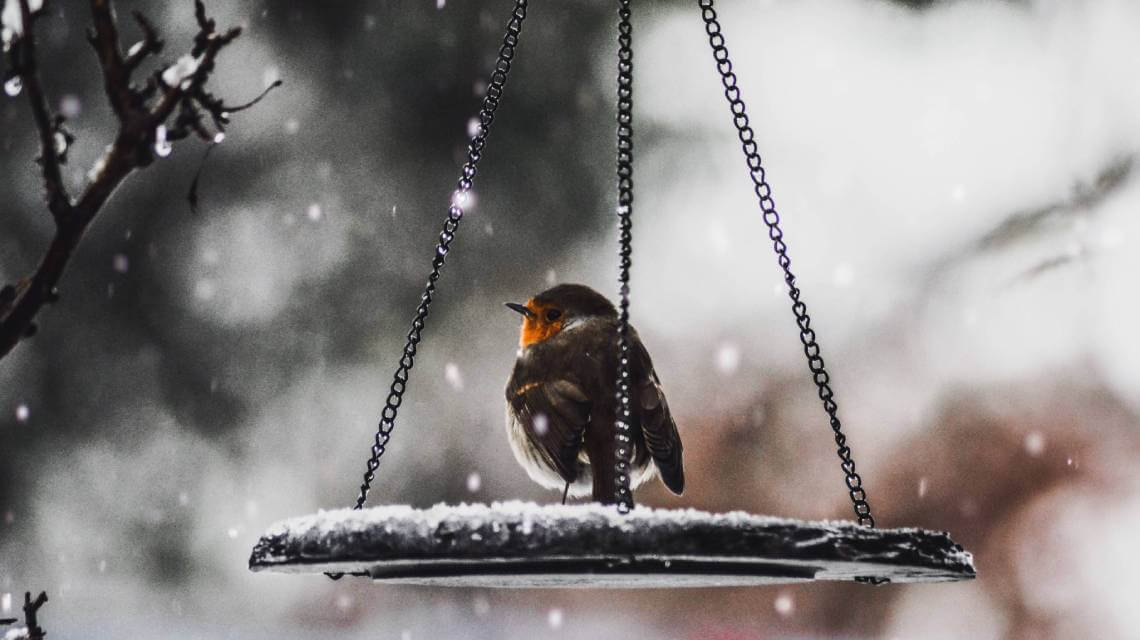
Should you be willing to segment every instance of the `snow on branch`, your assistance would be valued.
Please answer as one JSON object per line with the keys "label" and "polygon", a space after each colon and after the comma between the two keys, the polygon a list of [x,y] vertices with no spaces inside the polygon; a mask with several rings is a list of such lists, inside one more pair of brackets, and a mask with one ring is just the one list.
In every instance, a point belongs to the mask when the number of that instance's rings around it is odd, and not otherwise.
{"label": "snow on branch", "polygon": [[145,59],[161,52],[164,45],[153,25],[139,11],[133,14],[143,33],[143,39],[130,47],[124,55],[121,49],[116,16],[111,0],[90,0],[93,26],[87,35],[99,59],[106,95],[119,122],[118,134],[88,175],[90,180],[75,200],[68,195],[61,174],[61,165],[67,162],[67,148],[74,139],[64,126],[64,117],[51,111],[41,81],[36,56],[35,21],[45,16],[44,0],[3,0],[2,31],[5,91],[12,97],[26,91],[40,139],[40,163],[48,208],[56,224],[56,232],[38,268],[29,278],[0,287],[0,359],[12,351],[19,342],[36,333],[35,317],[44,306],[58,300],[57,286],[87,227],[122,181],[135,170],[146,167],[158,157],[169,155],[173,142],[193,135],[212,143],[221,142],[231,114],[254,104],[231,107],[205,89],[219,52],[241,34],[240,27],[218,32],[215,20],[208,17],[202,0],[195,0],[195,17],[198,27],[190,52],[136,84],[132,78]]}

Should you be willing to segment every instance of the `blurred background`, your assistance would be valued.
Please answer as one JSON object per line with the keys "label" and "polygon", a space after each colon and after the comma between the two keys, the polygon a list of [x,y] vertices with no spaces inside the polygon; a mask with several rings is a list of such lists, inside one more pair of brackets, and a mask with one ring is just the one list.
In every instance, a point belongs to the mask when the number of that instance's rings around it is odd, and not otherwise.
{"label": "blurred background", "polygon": [[[1061,1],[726,0],[717,5],[784,223],[793,262],[829,365],[845,425],[880,525],[945,529],[974,553],[980,577],[972,583],[874,588],[835,583],[773,588],[624,592],[447,590],[249,573],[246,558],[261,532],[278,519],[351,504],[383,400],[425,278],[474,115],[512,3],[496,0],[258,2],[210,1],[221,26],[242,25],[246,33],[222,54],[212,89],[231,103],[246,101],[278,77],[286,83],[255,108],[240,114],[205,166],[196,216],[185,199],[205,146],[191,140],[128,181],[103,210],[71,264],[59,304],[40,315],[40,334],[0,362],[0,617],[17,614],[24,589],[50,593],[41,619],[53,638],[442,638],[940,638],[1137,637],[1140,584],[1140,347],[1138,327],[1140,91],[1140,4],[1126,0]],[[637,151],[632,318],[654,356],[686,445],[687,493],[675,499],[657,485],[638,494],[643,504],[763,513],[807,519],[851,516],[825,416],[814,395],[777,265],[765,237],[696,7],[687,2],[635,2]],[[616,294],[614,154],[615,5],[578,1],[534,2],[475,188],[476,199],[453,246],[399,421],[370,500],[372,504],[559,499],[531,484],[508,452],[501,392],[515,356],[519,320],[500,303],[525,299],[554,282],[580,282]],[[74,193],[115,132],[96,61],[83,35],[90,19],[84,3],[55,2],[39,30],[44,83],[77,137],[65,172]],[[53,232],[35,165],[37,141],[26,96],[0,101],[0,282],[12,282],[32,272]],[[139,36],[127,9],[144,9],[167,39],[166,64],[188,50],[195,29],[190,0],[163,3],[117,2],[126,47]]]}

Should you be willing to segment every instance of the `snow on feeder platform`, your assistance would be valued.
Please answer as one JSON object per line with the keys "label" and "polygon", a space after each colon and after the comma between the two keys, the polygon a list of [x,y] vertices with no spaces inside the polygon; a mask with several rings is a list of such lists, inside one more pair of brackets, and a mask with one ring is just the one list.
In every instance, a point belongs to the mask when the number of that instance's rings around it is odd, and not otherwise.
{"label": "snow on feeder platform", "polygon": [[943,533],[914,529],[868,529],[849,522],[808,522],[735,512],[716,514],[694,510],[636,508],[626,516],[600,504],[546,505],[513,501],[490,504],[437,505],[426,510],[400,505],[330,511],[286,520],[273,525],[254,547],[249,564],[251,570],[290,573],[342,573],[366,576],[382,582],[447,586],[504,587],[610,587],[641,588],[762,585],[820,580],[858,580],[866,582],[945,582],[975,578],[972,556]]}

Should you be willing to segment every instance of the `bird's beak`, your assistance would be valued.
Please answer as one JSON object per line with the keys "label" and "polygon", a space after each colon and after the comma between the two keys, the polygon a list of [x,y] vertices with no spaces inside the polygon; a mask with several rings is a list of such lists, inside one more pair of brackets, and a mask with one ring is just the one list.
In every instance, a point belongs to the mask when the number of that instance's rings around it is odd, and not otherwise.
{"label": "bird's beak", "polygon": [[521,304],[509,302],[506,302],[505,306],[515,311],[528,318],[534,317],[534,312],[527,307]]}

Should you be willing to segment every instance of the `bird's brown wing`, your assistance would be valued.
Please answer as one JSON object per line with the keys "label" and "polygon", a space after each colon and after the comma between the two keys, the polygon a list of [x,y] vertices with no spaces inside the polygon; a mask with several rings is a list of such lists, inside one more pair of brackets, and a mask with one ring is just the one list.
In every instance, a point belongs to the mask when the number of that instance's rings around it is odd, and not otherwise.
{"label": "bird's brown wing", "polygon": [[675,494],[681,495],[684,488],[684,476],[681,439],[650,357],[640,340],[635,334],[631,336],[634,356],[633,368],[635,404],[647,448],[659,471],[664,484]]}
{"label": "bird's brown wing", "polygon": [[565,379],[526,383],[514,389],[509,401],[516,417],[525,428],[528,436],[543,460],[567,482],[574,482],[577,478],[579,466],[578,458],[584,432],[589,421],[591,404],[586,394],[578,384]]}

